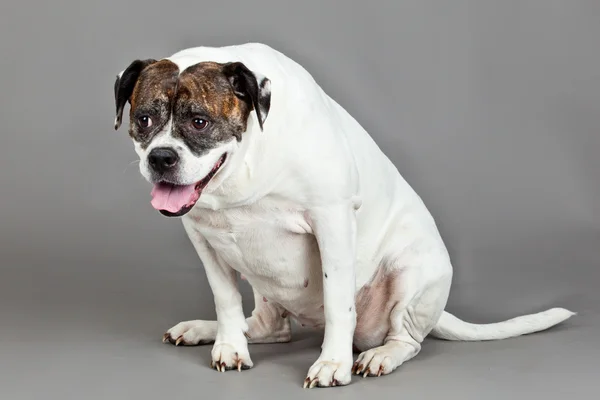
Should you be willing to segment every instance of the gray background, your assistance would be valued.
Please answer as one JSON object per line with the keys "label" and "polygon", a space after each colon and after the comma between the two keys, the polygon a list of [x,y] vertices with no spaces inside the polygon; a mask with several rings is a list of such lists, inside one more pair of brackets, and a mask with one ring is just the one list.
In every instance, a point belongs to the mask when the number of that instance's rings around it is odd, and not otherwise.
{"label": "gray background", "polygon": [[[429,398],[448,395],[471,399],[580,397],[597,388],[598,358],[600,251],[600,134],[600,1],[579,1],[356,1],[290,2],[258,0],[233,2],[201,1],[88,1],[3,1],[0,11],[1,103],[0,206],[0,399],[193,399],[218,396],[225,399],[282,398]],[[489,322],[561,305],[579,312],[578,316],[548,332],[499,342],[457,344],[427,339],[422,353],[387,378],[355,379],[350,387],[303,392],[301,385],[308,368],[318,355],[320,336],[300,331],[291,344],[252,346],[254,370],[222,374],[209,370],[210,347],[178,348],[160,343],[162,332],[181,320],[214,317],[212,298],[201,266],[178,220],[164,218],[150,207],[149,185],[140,177],[126,129],[113,132],[113,78],[135,58],[164,57],[188,46],[236,44],[250,41],[267,42],[303,64],[332,96],[348,109],[368,130],[430,207],[451,250],[456,272],[448,309],[474,322]],[[248,288],[244,287],[247,311],[252,309]]]}

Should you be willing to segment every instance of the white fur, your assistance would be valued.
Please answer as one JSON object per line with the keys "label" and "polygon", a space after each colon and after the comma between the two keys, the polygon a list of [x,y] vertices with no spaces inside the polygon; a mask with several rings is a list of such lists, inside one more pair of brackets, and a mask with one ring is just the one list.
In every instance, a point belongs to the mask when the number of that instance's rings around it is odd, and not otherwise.
{"label": "white fur", "polygon": [[[430,332],[450,340],[482,340],[502,338],[542,330],[566,319],[573,313],[557,310],[487,326],[468,324],[444,312],[452,278],[451,262],[434,220],[421,200],[367,133],[343,108],[325,93],[306,70],[284,55],[261,43],[219,48],[200,47],[184,50],[168,58],[182,69],[202,61],[241,61],[251,70],[270,79],[271,107],[262,132],[259,128],[255,113],[251,113],[248,129],[240,143],[233,141],[201,157],[196,157],[166,132],[155,139],[146,151],[137,148],[142,174],[147,177],[146,155],[155,146],[168,144],[183,147],[184,178],[189,184],[203,178],[224,150],[229,154],[226,163],[205,189],[195,207],[183,217],[183,224],[203,263],[215,298],[217,322],[192,321],[175,326],[167,333],[192,345],[204,340],[214,340],[213,359],[219,371],[242,363],[251,366],[247,342],[289,341],[289,321],[283,314],[287,309],[301,322],[307,320],[326,330],[321,355],[309,370],[305,387],[343,385],[350,383],[353,365],[352,348],[356,322],[355,296],[380,270],[391,276],[398,272],[402,277],[396,284],[400,295],[390,314],[379,316],[386,331],[381,340],[365,335],[354,339],[367,350],[360,355],[354,371],[366,375],[386,374],[417,354],[423,340]],[[236,271],[244,275],[255,291],[256,310],[247,320],[242,312],[242,300],[236,285]]]}

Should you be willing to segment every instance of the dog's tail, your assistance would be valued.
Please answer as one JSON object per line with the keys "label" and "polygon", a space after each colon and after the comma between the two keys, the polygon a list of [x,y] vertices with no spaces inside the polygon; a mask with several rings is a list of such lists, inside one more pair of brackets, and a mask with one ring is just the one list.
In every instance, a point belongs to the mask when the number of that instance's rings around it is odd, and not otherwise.
{"label": "dog's tail", "polygon": [[577,313],[561,308],[553,308],[546,311],[533,314],[520,316],[501,322],[485,324],[474,324],[463,321],[448,312],[444,311],[437,324],[431,332],[431,335],[440,339],[455,341],[475,341],[498,340],[519,336],[545,330],[566,320]]}

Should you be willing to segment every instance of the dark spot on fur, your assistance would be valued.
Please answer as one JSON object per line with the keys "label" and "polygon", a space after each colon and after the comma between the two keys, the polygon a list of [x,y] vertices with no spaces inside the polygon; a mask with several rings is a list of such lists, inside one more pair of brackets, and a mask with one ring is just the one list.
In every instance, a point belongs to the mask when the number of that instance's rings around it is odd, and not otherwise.
{"label": "dark spot on fur", "polygon": [[263,301],[265,302],[269,302],[268,301],[266,297],[263,297]]}
{"label": "dark spot on fur", "polygon": [[307,288],[309,283],[309,281],[307,277],[304,281],[304,288]]}
{"label": "dark spot on fur", "polygon": [[325,278],[329,277],[328,276],[327,273],[324,274]]}
{"label": "dark spot on fur", "polygon": [[265,77],[260,83],[260,91],[259,89],[260,94],[258,102],[259,106],[261,110],[261,114],[263,117],[263,124],[270,107],[271,99],[270,92],[265,94],[265,89],[267,85],[270,81]]}
{"label": "dark spot on fur", "polygon": [[284,318],[288,317],[289,313],[286,309],[281,315],[282,318]]}

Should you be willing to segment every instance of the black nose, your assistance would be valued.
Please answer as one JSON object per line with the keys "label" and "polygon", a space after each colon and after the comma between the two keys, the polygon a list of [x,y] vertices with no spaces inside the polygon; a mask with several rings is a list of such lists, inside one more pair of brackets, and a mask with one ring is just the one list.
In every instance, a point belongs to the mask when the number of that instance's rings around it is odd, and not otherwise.
{"label": "black nose", "polygon": [[168,171],[175,167],[179,159],[178,155],[173,149],[167,148],[154,148],[148,156],[148,161],[153,170],[159,173],[163,173]]}

